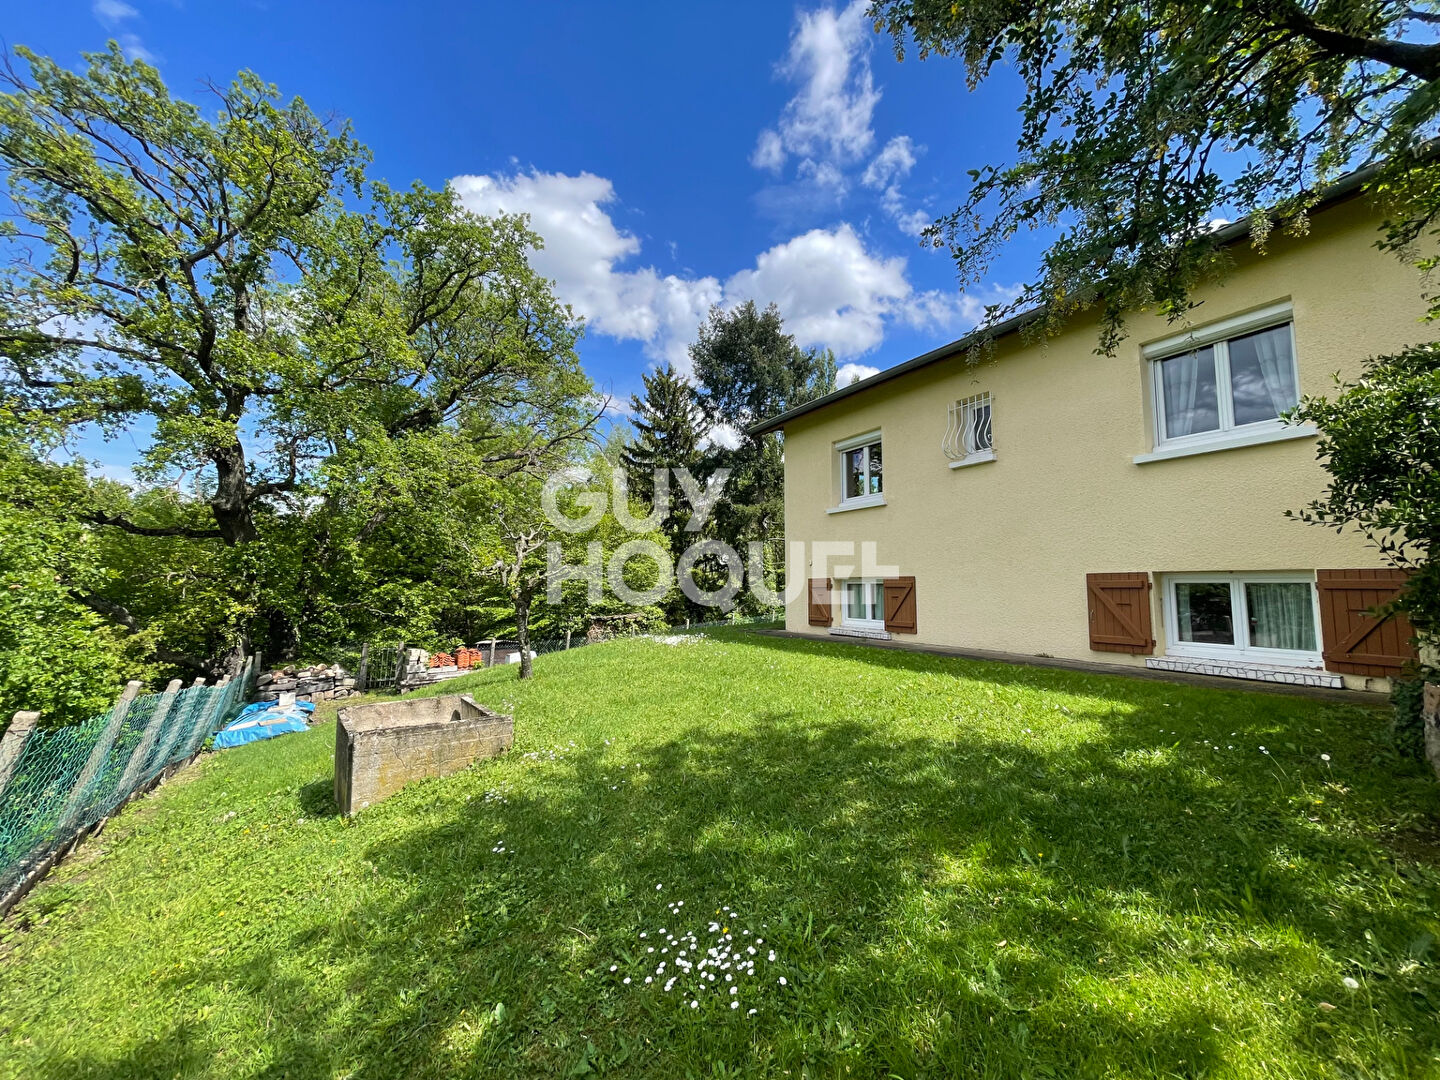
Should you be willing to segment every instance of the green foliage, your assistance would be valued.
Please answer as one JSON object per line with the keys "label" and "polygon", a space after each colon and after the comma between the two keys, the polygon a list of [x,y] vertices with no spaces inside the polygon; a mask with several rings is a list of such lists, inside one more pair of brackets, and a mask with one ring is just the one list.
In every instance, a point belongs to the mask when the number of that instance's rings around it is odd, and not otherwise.
{"label": "green foliage", "polygon": [[[332,727],[219,753],[118,816],[22,904],[0,935],[0,1078],[224,1077],[502,1078],[594,1073],[617,1077],[1217,1077],[1267,1079],[1429,1076],[1440,1052],[1434,825],[1440,791],[1418,766],[1394,768],[1383,712],[1300,699],[709,630],[692,644],[622,641],[539,658],[533,680],[499,669],[441,685],[517,717],[513,751],[446,779],[422,782],[346,821],[332,812]],[[763,938],[740,1010],[644,984],[666,937],[705,929],[728,906],[733,939]]]}
{"label": "green foliage", "polygon": [[1403,756],[1418,761],[1425,761],[1424,741],[1423,694],[1425,682],[1424,678],[1393,681],[1390,698],[1393,716],[1392,729],[1397,751]]}
{"label": "green foliage", "polygon": [[1398,603],[1421,633],[1440,634],[1440,458],[1440,345],[1430,344],[1366,361],[1363,376],[1356,383],[1341,385],[1335,398],[1306,397],[1291,415],[1293,421],[1313,424],[1321,431],[1317,451],[1331,478],[1324,495],[1293,516],[1310,523],[1337,529],[1355,525],[1391,562],[1413,572]]}
{"label": "green foliage", "polygon": [[45,727],[83,720],[109,706],[126,680],[146,673],[120,632],[108,624],[83,600],[103,588],[108,576],[94,531],[74,519],[66,510],[87,489],[83,471],[79,466],[56,466],[45,461],[31,441],[38,429],[19,423],[11,412],[0,407],[0,727],[7,726],[16,710],[39,710]]}
{"label": "green foliage", "polygon": [[[277,91],[247,72],[216,93],[213,114],[170,95],[157,71],[112,47],[76,73],[22,49],[26,72],[6,69],[0,103],[0,165],[10,197],[0,234],[0,392],[28,414],[134,434],[153,422],[141,476],[193,488],[195,497],[90,489],[66,518],[102,529],[109,617],[158,662],[216,672],[256,645],[272,656],[313,654],[382,626],[415,637],[473,629],[475,574],[444,520],[459,507],[454,489],[478,478],[504,479],[585,444],[599,409],[574,350],[582,327],[527,262],[540,240],[519,216],[482,219],[465,210],[452,190],[394,190],[365,180],[367,153],[344,128],[333,130],[297,99],[282,103]],[[198,600],[210,619],[194,619]]]}
{"label": "green foliage", "polygon": [[[667,363],[653,373],[642,374],[645,396],[632,395],[632,422],[638,434],[637,440],[625,447],[621,455],[629,490],[642,504],[654,504],[654,475],[657,470],[689,469],[703,483],[705,472],[702,468],[703,417],[694,388]],[[678,555],[684,547],[682,539],[689,516],[672,477],[671,510],[659,526],[669,539],[672,554]]]}
{"label": "green foliage", "polygon": [[1035,275],[1013,303],[991,309],[991,318],[1044,304],[1047,328],[1054,331],[1078,308],[1097,304],[1103,316],[1102,350],[1114,350],[1128,311],[1152,307],[1178,317],[1189,309],[1192,289],[1227,264],[1211,223],[1217,211],[1233,208],[1252,214],[1251,238],[1261,247],[1276,225],[1302,232],[1320,190],[1347,169],[1384,161],[1379,183],[1391,216],[1390,240],[1400,248],[1433,231],[1440,204],[1436,167],[1425,142],[1435,135],[1440,96],[1440,46],[1434,35],[1440,4],[1363,0],[1201,4],[1172,0],[1074,0],[1001,4],[980,0],[876,0],[871,9],[877,27],[892,34],[898,51],[960,58],[972,87],[998,70],[1021,79],[1025,90],[1015,161],[973,170],[967,200],[932,226],[926,238],[952,251],[963,283],[981,280],[1000,249],[1018,230],[1036,228],[1055,232]]}
{"label": "green foliage", "polygon": [[723,501],[717,508],[714,535],[741,549],[745,541],[783,536],[783,461],[780,435],[753,436],[747,431],[753,424],[836,389],[836,365],[832,353],[801,350],[784,328],[778,309],[773,304],[762,310],[748,301],[728,310],[712,309],[690,350],[701,408],[708,422],[728,428],[739,444],[733,449],[718,448],[713,457],[716,465],[732,470]]}

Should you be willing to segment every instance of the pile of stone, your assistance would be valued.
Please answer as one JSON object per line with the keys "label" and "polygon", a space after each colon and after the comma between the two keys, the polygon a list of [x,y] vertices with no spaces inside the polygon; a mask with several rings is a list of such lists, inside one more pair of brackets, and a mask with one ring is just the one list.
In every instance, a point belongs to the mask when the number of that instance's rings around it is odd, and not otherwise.
{"label": "pile of stone", "polygon": [[289,666],[260,675],[257,681],[256,699],[260,701],[277,701],[282,693],[294,694],[297,701],[319,701],[345,698],[357,693],[355,680],[339,664],[304,667]]}

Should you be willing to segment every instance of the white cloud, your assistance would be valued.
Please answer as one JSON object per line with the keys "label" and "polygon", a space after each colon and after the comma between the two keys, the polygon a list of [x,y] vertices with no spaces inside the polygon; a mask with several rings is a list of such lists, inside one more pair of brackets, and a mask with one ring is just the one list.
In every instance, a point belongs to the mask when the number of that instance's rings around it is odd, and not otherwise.
{"label": "white cloud", "polygon": [[618,339],[642,341],[649,356],[688,368],[686,347],[711,306],[722,299],[720,283],[713,277],[688,278],[662,274],[652,267],[621,269],[621,264],[641,253],[640,238],[619,228],[604,207],[617,201],[612,181],[586,172],[575,176],[533,171],[506,176],[460,176],[451,181],[466,206],[479,214],[492,216],[501,212],[530,214],[532,229],[544,238],[544,247],[531,259],[539,272],[555,281],[558,294],[597,331]]}
{"label": "white cloud", "polygon": [[869,253],[852,227],[843,223],[831,230],[815,229],[769,249],[757,258],[755,267],[735,274],[725,283],[726,300],[754,299],[758,303],[776,302],[789,330],[801,346],[815,345],[832,348],[841,357],[860,355],[878,345],[883,338],[885,317],[897,312],[912,290],[905,273],[906,261],[903,257],[881,258]]}
{"label": "white cloud", "polygon": [[778,173],[786,160],[786,152],[780,135],[772,129],[766,129],[761,132],[750,160],[754,167]]}
{"label": "white cloud", "polygon": [[782,150],[799,157],[822,157],[841,162],[855,161],[868,151],[873,141],[872,115],[881,95],[874,87],[869,61],[870,29],[866,15],[870,0],[855,0],[840,12],[828,7],[800,14],[787,55],[779,70],[801,86],[785,107],[777,127]]}
{"label": "white cloud", "polygon": [[917,148],[908,135],[901,135],[892,138],[879,153],[869,163],[862,177],[862,184],[874,189],[883,189],[909,175],[917,160]]}
{"label": "white cloud", "polygon": [[901,231],[907,235],[917,237],[934,222],[934,216],[928,212],[920,209],[907,212],[901,211],[896,214],[896,222]]}
{"label": "white cloud", "polygon": [[[856,169],[861,186],[878,193],[879,207],[907,236],[916,237],[930,222],[930,214],[907,205],[900,184],[910,174],[924,149],[906,135],[894,136],[858,170],[874,146],[873,114],[881,95],[875,85],[870,63],[871,31],[867,0],[856,0],[840,10],[829,6],[798,14],[786,57],[777,70],[798,87],[783,109],[776,125],[762,129],[750,158],[752,165],[771,174],[776,180],[756,196],[757,207],[766,215],[787,222],[813,221],[819,215],[840,207],[848,195]],[[783,183],[786,162],[795,159],[794,179]]]}
{"label": "white cloud", "polygon": [[[113,31],[128,21],[140,18],[140,12],[133,6],[123,0],[93,0],[91,7],[92,15],[106,28]],[[118,33],[118,41],[126,57],[132,61],[140,60],[153,65],[159,64],[160,57],[145,46],[141,38],[135,32]]]}
{"label": "white cloud", "polygon": [[896,222],[902,232],[910,236],[917,236],[931,221],[931,215],[920,209],[908,210],[899,184],[913,170],[919,155],[926,148],[916,145],[907,134],[891,138],[883,149],[870,161],[860,180],[865,187],[880,191],[880,204],[883,211]]}
{"label": "white cloud", "polygon": [[741,443],[741,437],[739,431],[731,425],[725,424],[720,424],[712,427],[701,440],[703,449],[717,446],[727,449],[737,449]]}
{"label": "white cloud", "polygon": [[837,371],[837,386],[841,388],[862,380],[879,373],[880,368],[851,362],[840,366]]}
{"label": "white cloud", "polygon": [[160,56],[144,46],[143,42],[137,35],[130,33],[120,34],[119,42],[127,58],[133,61],[139,60],[154,66],[160,62]]}
{"label": "white cloud", "polygon": [[139,18],[139,11],[131,5],[120,0],[94,0],[91,7],[92,13],[99,21],[108,26],[113,26],[129,19]]}
{"label": "white cloud", "polygon": [[641,239],[617,225],[607,209],[619,201],[611,180],[588,173],[573,175],[532,171],[511,174],[458,176],[451,182],[466,206],[479,214],[526,213],[544,245],[531,256],[537,271],[555,282],[557,295],[583,316],[594,331],[617,339],[641,342],[651,360],[673,362],[680,371],[689,373],[688,347],[712,305],[730,306],[748,299],[777,306],[799,345],[829,348],[842,360],[854,360],[880,345],[890,323],[943,333],[973,325],[982,317],[985,298],[937,291],[915,292],[907,276],[907,262],[904,256],[885,257],[870,250],[851,224],[812,229],[759,253],[753,265],[724,279],[662,273],[653,266],[639,265]]}
{"label": "white cloud", "polygon": [[912,328],[950,334],[965,332],[981,324],[985,318],[987,306],[1007,303],[1017,298],[1022,291],[1020,287],[989,286],[970,293],[929,290],[909,296],[898,310],[898,317]]}

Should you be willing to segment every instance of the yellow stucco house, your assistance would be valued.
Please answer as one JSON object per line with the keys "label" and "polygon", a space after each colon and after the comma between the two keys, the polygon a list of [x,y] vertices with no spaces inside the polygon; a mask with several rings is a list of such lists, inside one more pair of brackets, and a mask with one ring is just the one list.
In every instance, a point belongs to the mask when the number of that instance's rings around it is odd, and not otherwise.
{"label": "yellow stucco house", "polygon": [[1380,690],[1412,655],[1408,623],[1371,617],[1370,608],[1393,595],[1400,579],[1358,533],[1320,529],[1283,516],[1318,496],[1326,483],[1313,431],[1278,419],[1303,394],[1321,394],[1360,372],[1361,360],[1431,338],[1415,269],[1377,248],[1379,217],[1353,178],[1331,189],[1304,238],[1274,237],[1263,256],[1243,242],[1243,228],[1233,227],[1234,271],[1195,297],[1203,302],[1182,326],[1139,312],[1115,356],[1096,356],[1097,322],[1081,317],[1058,337],[1036,343],[1022,333],[1023,316],[999,328],[995,348],[975,363],[966,337],[759,424],[753,431],[785,433],[785,513],[790,580],[808,583],[787,606],[787,630],[808,634],[887,638],[939,646],[1095,661],[1317,686]]}

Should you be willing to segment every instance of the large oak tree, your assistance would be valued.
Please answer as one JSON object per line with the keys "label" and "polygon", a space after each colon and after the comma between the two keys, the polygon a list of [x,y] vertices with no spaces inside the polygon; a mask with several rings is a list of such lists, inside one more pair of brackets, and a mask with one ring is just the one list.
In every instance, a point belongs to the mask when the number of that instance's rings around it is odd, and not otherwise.
{"label": "large oak tree", "polygon": [[[374,497],[404,485],[387,483],[385,470],[404,466],[403,483],[415,486],[415,462],[447,461],[496,476],[535,467],[567,443],[587,439],[596,414],[576,407],[592,395],[574,350],[581,326],[526,261],[540,241],[519,216],[484,219],[465,211],[451,190],[393,189],[365,180],[366,153],[347,131],[245,72],[227,87],[213,87],[205,107],[173,98],[155,70],[112,47],[77,73],[22,49],[0,77],[0,172],[9,194],[0,223],[0,392],[18,411],[63,425],[91,424],[140,439],[145,478],[189,476],[199,492],[202,514],[140,515],[99,501],[79,509],[93,527],[243,549],[320,499],[338,507],[356,489]],[[232,561],[239,589],[254,593],[263,576],[250,555]],[[125,624],[135,620],[123,604],[90,595],[94,608]],[[435,439],[436,452],[406,447]]]}

